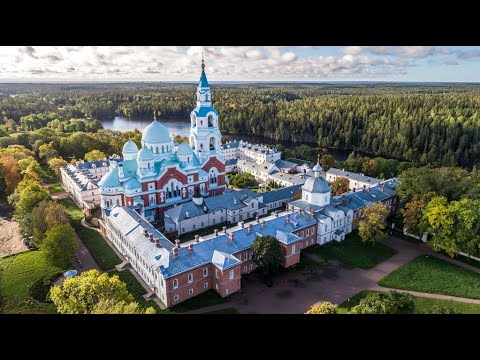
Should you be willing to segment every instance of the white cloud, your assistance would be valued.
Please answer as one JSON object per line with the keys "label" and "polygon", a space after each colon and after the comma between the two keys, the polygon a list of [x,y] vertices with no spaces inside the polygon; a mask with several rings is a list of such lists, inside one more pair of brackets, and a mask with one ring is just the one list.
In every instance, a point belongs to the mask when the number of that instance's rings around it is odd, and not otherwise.
{"label": "white cloud", "polygon": [[[410,66],[416,65],[415,60],[428,57],[453,56],[459,60],[480,58],[480,51],[473,49],[466,51],[453,53],[449,48],[419,47],[372,47],[350,46],[339,48],[339,55],[323,55],[325,48],[321,47],[305,51],[308,47],[289,47],[271,46],[267,47],[243,46],[197,46],[185,47],[133,46],[38,47],[24,46],[20,47],[0,47],[0,80],[40,81],[45,80],[86,80],[140,80],[161,81],[176,80],[197,81],[202,51],[211,81],[234,80],[294,80],[303,78],[312,80],[333,79],[345,79],[380,78],[394,74],[404,74]],[[454,58],[445,59],[441,64],[454,63]]]}

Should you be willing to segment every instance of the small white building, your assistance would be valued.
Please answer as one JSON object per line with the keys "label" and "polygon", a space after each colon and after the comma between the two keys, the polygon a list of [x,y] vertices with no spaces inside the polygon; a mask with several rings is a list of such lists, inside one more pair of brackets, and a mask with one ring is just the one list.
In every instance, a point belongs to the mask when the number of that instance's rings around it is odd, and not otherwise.
{"label": "small white building", "polygon": [[[109,170],[110,160],[105,159],[103,160],[84,162],[79,162],[75,164],[69,164],[61,168],[62,184],[65,190],[71,194],[71,196],[80,208],[85,209],[92,209],[101,204],[101,196],[99,191],[98,182]],[[114,154],[111,158],[112,161],[116,161],[119,157]]]}
{"label": "small white building", "polygon": [[330,168],[326,173],[326,180],[331,184],[335,179],[339,177],[343,177],[349,179],[349,190],[360,189],[373,185],[377,184],[382,180],[375,178],[366,176],[361,173],[357,173],[346,171],[343,169]]}

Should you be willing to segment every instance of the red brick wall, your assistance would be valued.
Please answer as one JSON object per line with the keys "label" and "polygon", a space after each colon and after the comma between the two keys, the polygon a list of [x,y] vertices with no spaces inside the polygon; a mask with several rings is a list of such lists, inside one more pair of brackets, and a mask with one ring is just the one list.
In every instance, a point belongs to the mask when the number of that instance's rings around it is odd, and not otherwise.
{"label": "red brick wall", "polygon": [[[218,292],[221,297],[226,297],[237,291],[241,288],[241,264],[240,264],[226,270],[222,271],[218,268],[218,275],[219,275],[218,279],[214,276],[214,282],[215,286],[214,289]],[[234,270],[234,279],[230,281],[230,272]],[[218,289],[215,287],[218,283]],[[214,273],[216,267],[214,265]],[[228,288],[228,294],[226,291]]]}
{"label": "red brick wall", "polygon": [[[166,289],[166,293],[168,300],[168,304],[174,305],[186,300],[190,298],[198,295],[212,288],[212,264],[208,264],[178,275],[174,277],[170,278],[165,281]],[[188,274],[193,273],[193,282],[188,284]],[[174,279],[178,279],[178,288],[173,290],[173,285]],[[208,274],[205,278],[203,275],[203,270],[206,266],[208,269]],[[175,302],[174,297],[175,295],[179,295],[179,300]],[[208,281],[208,287],[204,289],[204,283]],[[193,293],[191,296],[189,293],[189,289],[193,289]]]}

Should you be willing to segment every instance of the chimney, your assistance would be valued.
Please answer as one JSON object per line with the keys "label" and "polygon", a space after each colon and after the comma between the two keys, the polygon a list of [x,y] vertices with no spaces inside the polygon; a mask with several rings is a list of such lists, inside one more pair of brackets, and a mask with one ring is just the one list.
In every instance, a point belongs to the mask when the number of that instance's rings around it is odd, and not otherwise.
{"label": "chimney", "polygon": [[314,210],[312,209],[311,208],[309,212],[311,216],[314,216]]}
{"label": "chimney", "polygon": [[356,188],[353,188],[352,192],[355,192],[356,190]]}
{"label": "chimney", "polygon": [[154,241],[153,234],[149,234],[149,238],[152,243]]}
{"label": "chimney", "polygon": [[262,220],[262,224],[261,222],[262,228],[265,228],[266,224],[265,220]]}
{"label": "chimney", "polygon": [[382,191],[383,192],[384,192],[385,186],[385,184],[383,184],[381,189]]}
{"label": "chimney", "polygon": [[290,208],[290,211],[293,212],[294,211],[294,207],[293,204]]}
{"label": "chimney", "polygon": [[241,228],[244,228],[244,221],[241,221],[240,224]]}
{"label": "chimney", "polygon": [[143,232],[144,236],[147,237],[148,237],[148,234],[147,229],[144,229]]}
{"label": "chimney", "polygon": [[363,189],[362,192],[365,193],[366,185],[363,185]]}
{"label": "chimney", "polygon": [[274,215],[276,217],[278,217],[278,210],[275,210]]}
{"label": "chimney", "polygon": [[223,226],[223,231],[226,235],[227,231],[226,230],[226,226]]}
{"label": "chimney", "polygon": [[198,244],[199,240],[199,235],[195,235],[195,242],[197,242]]}
{"label": "chimney", "polygon": [[154,241],[156,247],[160,247],[159,240],[158,238],[155,238]]}
{"label": "chimney", "polygon": [[250,223],[248,226],[248,230],[247,234],[250,234],[253,229],[253,225]]}
{"label": "chimney", "polygon": [[175,248],[173,248],[173,252],[172,252],[174,260],[178,255],[178,250],[175,246]]}
{"label": "chimney", "polygon": [[302,210],[300,207],[298,210],[298,216],[302,215]]}
{"label": "chimney", "polygon": [[286,219],[286,223],[289,223],[290,219],[290,214],[287,214],[285,218]]}
{"label": "chimney", "polygon": [[256,223],[259,223],[259,215],[257,215],[256,218]]}
{"label": "chimney", "polygon": [[287,202],[286,207],[286,211],[290,210],[289,209],[289,206]]}
{"label": "chimney", "polygon": [[177,239],[175,241],[175,248],[178,248],[176,249],[180,248],[180,241],[181,240]]}
{"label": "chimney", "polygon": [[193,251],[193,245],[191,242],[188,246],[188,251],[190,255]]}
{"label": "chimney", "polygon": [[368,192],[370,192],[370,187],[368,187]]}
{"label": "chimney", "polygon": [[233,241],[234,239],[234,233],[232,232],[231,231],[228,235],[229,241]]}
{"label": "chimney", "polygon": [[218,229],[214,229],[214,235],[217,236],[218,236]]}

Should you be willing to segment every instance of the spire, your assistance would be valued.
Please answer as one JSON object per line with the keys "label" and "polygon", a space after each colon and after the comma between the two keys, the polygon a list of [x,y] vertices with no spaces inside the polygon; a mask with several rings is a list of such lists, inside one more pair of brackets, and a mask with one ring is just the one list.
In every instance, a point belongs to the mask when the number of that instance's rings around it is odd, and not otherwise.
{"label": "spire", "polygon": [[201,66],[202,70],[200,80],[198,87],[201,88],[208,88],[209,86],[208,80],[207,80],[205,72],[204,54],[202,50],[202,62]]}
{"label": "spire", "polygon": [[322,168],[319,162],[320,158],[319,154],[317,157],[317,164],[313,167],[314,177],[320,177],[320,175],[323,169]]}
{"label": "spire", "polygon": [[204,59],[204,52],[202,49],[202,63],[201,65],[202,71],[203,73],[205,68]]}

